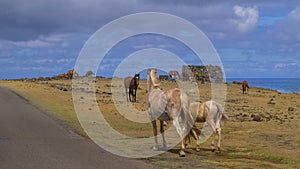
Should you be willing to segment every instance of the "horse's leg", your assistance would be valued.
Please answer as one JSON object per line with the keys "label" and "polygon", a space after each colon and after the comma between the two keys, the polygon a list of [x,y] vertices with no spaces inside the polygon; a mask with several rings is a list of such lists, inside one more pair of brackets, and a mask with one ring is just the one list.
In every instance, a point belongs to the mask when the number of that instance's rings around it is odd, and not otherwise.
{"label": "horse's leg", "polygon": [[164,135],[164,123],[161,119],[160,121],[160,132],[162,136],[163,142],[163,147],[166,148],[167,146]]}
{"label": "horse's leg", "polygon": [[132,89],[130,87],[129,90],[129,101],[131,102]]}
{"label": "horse's leg", "polygon": [[221,153],[221,147],[220,149],[221,139],[221,128],[217,128],[218,142],[218,153]]}
{"label": "horse's leg", "polygon": [[125,86],[125,91],[127,102],[129,101],[128,96],[128,91],[126,87]]}
{"label": "horse's leg", "polygon": [[215,131],[212,136],[211,149],[212,152],[216,151],[215,150],[215,143],[214,145],[215,139]]}
{"label": "horse's leg", "polygon": [[181,142],[179,154],[180,157],[185,157],[185,151],[184,153],[185,146],[183,135],[183,131],[180,126],[178,119],[179,118],[175,118],[173,121],[173,125],[174,125],[180,137]]}
{"label": "horse's leg", "polygon": [[133,94],[133,101],[136,102],[136,93],[137,89],[132,90],[134,91]]}
{"label": "horse's leg", "polygon": [[154,139],[155,143],[155,147],[154,145],[152,149],[154,150],[158,150],[158,146],[157,135],[157,131],[156,120],[155,120],[150,123],[152,123],[153,131]]}

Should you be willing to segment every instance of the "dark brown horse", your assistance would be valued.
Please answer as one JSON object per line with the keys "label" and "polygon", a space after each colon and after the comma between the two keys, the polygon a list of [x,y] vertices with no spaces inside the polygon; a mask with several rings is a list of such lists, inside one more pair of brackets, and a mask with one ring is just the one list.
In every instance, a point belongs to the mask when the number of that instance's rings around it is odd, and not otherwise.
{"label": "dark brown horse", "polygon": [[242,86],[243,94],[247,93],[248,89],[250,88],[247,81],[246,80],[242,82]]}
{"label": "dark brown horse", "polygon": [[[124,80],[125,91],[126,95],[127,101],[134,102],[136,102],[136,92],[139,84],[140,74],[134,74],[136,75],[132,78],[133,77],[126,77]],[[131,94],[133,98],[133,100],[131,100],[131,99]],[[129,92],[128,94],[128,90],[129,88]]]}

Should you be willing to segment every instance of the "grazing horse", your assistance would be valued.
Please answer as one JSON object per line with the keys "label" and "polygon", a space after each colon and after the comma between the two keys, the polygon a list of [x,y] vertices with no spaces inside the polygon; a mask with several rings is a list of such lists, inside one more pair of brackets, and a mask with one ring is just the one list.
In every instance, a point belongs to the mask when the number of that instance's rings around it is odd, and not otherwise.
{"label": "grazing horse", "polygon": [[60,74],[56,77],[59,79],[65,80],[67,78],[67,74]]}
{"label": "grazing horse", "polygon": [[[154,150],[158,150],[157,131],[156,120],[158,119],[160,122],[160,132],[162,136],[163,143],[163,147],[167,147],[164,135],[164,126],[163,121],[167,121],[172,120],[175,128],[180,137],[181,141],[179,155],[184,158],[185,154],[184,149],[185,149],[184,138],[185,135],[193,124],[192,117],[189,113],[188,115],[189,102],[187,94],[181,90],[177,88],[172,89],[164,91],[159,88],[160,84],[158,83],[158,79],[156,75],[157,69],[152,70],[148,69],[147,83],[148,87],[147,102],[147,108],[152,125],[153,129],[154,138],[155,144],[153,147]],[[180,125],[179,120],[180,116],[182,120],[183,126]]]}
{"label": "grazing horse", "polygon": [[[229,118],[224,114],[225,112],[223,106],[222,106],[218,103],[214,101],[208,101],[203,103],[195,102],[191,103],[189,109],[190,113],[193,117],[195,120],[195,122],[205,122],[209,125],[206,125],[202,130],[200,135],[200,130],[194,125],[188,136],[184,139],[188,140],[190,135],[197,140],[197,145],[196,150],[200,152],[200,142],[204,142],[202,138],[207,138],[208,134],[212,134],[206,132],[212,130],[212,133],[213,137],[211,145],[212,147],[212,151],[215,151],[214,143],[216,134],[218,135],[218,139],[217,152],[221,153],[220,143],[221,139],[221,129],[220,122],[222,118],[222,117],[227,118]],[[208,131],[203,131],[206,130]]]}
{"label": "grazing horse", "polygon": [[170,73],[169,74],[170,80],[173,80],[173,76],[175,81],[176,77],[179,78],[180,78],[178,71],[174,71],[172,70],[168,72]]}
{"label": "grazing horse", "polygon": [[74,75],[78,75],[79,74],[75,71],[77,70],[72,69],[74,70],[68,70],[67,75],[68,79],[72,79]]}
{"label": "grazing horse", "polygon": [[250,88],[247,81],[245,79],[242,83],[242,86],[243,94],[247,93],[248,89]]}
{"label": "grazing horse", "polygon": [[[136,102],[136,92],[139,84],[140,74],[134,74],[136,75],[132,78],[133,77],[126,77],[124,80],[125,91],[127,100],[128,101]],[[131,99],[131,94],[133,98],[133,100],[131,100]],[[128,94],[128,90],[129,88],[129,92]]]}

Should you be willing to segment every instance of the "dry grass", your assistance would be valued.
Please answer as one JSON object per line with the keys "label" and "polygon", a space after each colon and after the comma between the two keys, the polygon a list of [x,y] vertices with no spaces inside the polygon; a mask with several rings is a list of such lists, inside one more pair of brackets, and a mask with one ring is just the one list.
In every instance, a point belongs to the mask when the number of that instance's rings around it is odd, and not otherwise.
{"label": "dry grass", "polygon": [[[300,168],[300,164],[298,160],[300,157],[300,130],[299,132],[300,118],[299,114],[300,110],[300,95],[294,94],[285,94],[270,90],[251,87],[249,94],[242,94],[239,85],[227,85],[227,99],[225,109],[231,120],[222,122],[223,127],[222,130],[222,154],[215,154],[210,151],[210,141],[202,145],[202,151],[198,152],[194,150],[195,144],[189,145],[187,149],[187,158],[178,158],[178,147],[158,156],[152,157],[145,160],[155,164],[163,168],[265,168]],[[73,107],[72,96],[70,89],[71,81],[32,82],[8,81],[1,81],[0,85],[8,87],[15,91],[42,109],[58,118],[62,120],[77,132],[84,136],[85,134],[78,121]],[[150,123],[145,124],[137,123],[128,120],[117,111],[111,95],[112,88],[121,86],[111,86],[111,79],[98,79],[96,84],[97,100],[99,106],[105,118],[115,130],[132,137],[148,137],[152,136],[152,128]],[[140,88],[138,91],[138,102],[132,104],[136,109],[142,111],[146,111],[146,81],[141,81]],[[201,98],[204,101],[209,100],[211,90],[209,84],[198,84]],[[177,86],[175,82],[161,82],[164,89],[172,88]],[[260,117],[261,121],[252,121],[255,115]],[[267,104],[271,98],[275,104]],[[295,109],[292,111],[288,111],[289,106]],[[64,91],[60,86],[64,86],[68,91]]]}

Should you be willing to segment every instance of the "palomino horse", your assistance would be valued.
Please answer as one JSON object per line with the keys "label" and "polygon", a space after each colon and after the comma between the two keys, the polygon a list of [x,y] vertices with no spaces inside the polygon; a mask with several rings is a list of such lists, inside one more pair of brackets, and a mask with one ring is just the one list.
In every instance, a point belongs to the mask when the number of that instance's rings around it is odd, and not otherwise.
{"label": "palomino horse", "polygon": [[[179,153],[181,157],[185,156],[184,148],[185,150],[185,145],[183,141],[185,133],[187,133],[189,128],[193,126],[192,117],[188,112],[189,104],[188,96],[181,90],[177,88],[172,89],[163,91],[159,88],[160,84],[159,83],[156,75],[157,69],[152,70],[148,69],[147,83],[148,87],[147,102],[147,109],[152,123],[155,145],[153,148],[154,150],[158,150],[157,131],[156,120],[158,119],[160,122],[160,132],[162,136],[163,142],[163,147],[167,147],[164,135],[164,128],[163,121],[167,121],[172,120],[173,124],[177,131],[180,137],[181,141],[181,145]],[[183,127],[180,126],[179,119],[181,116]]]}
{"label": "palomino horse", "polygon": [[174,71],[172,70],[168,72],[170,73],[169,74],[170,80],[173,80],[173,76],[175,81],[176,77],[179,78],[180,78],[178,71]]}
{"label": "palomino horse", "polygon": [[[194,125],[191,131],[190,130],[190,135],[196,139],[197,137],[197,146],[196,150],[200,152],[200,140],[202,143],[203,139],[202,141],[203,138],[208,138],[207,131],[211,131],[212,129],[212,133],[213,137],[211,145],[212,147],[212,151],[215,151],[214,143],[215,139],[215,134],[219,135],[218,136],[218,143],[217,147],[218,153],[221,153],[220,143],[221,139],[221,129],[220,122],[222,118],[223,115],[225,119],[226,118],[229,118],[223,114],[225,113],[225,112],[223,107],[218,103],[214,101],[208,101],[203,103],[195,102],[191,103],[189,109],[190,112],[195,120],[195,122],[206,122],[208,125],[203,128],[200,135],[200,130]],[[189,136],[187,136],[186,139],[189,139]],[[206,131],[203,130],[208,130]]]}
{"label": "palomino horse", "polygon": [[245,79],[242,83],[242,86],[243,94],[247,93],[248,89],[250,88],[247,81]]}
{"label": "palomino horse", "polygon": [[[131,101],[136,102],[136,92],[139,84],[140,74],[134,74],[136,75],[132,78],[133,77],[126,77],[124,80],[125,92],[127,100],[131,102]],[[131,99],[131,94],[133,98],[133,100],[131,100]],[[129,88],[129,92],[128,94],[128,90]]]}

